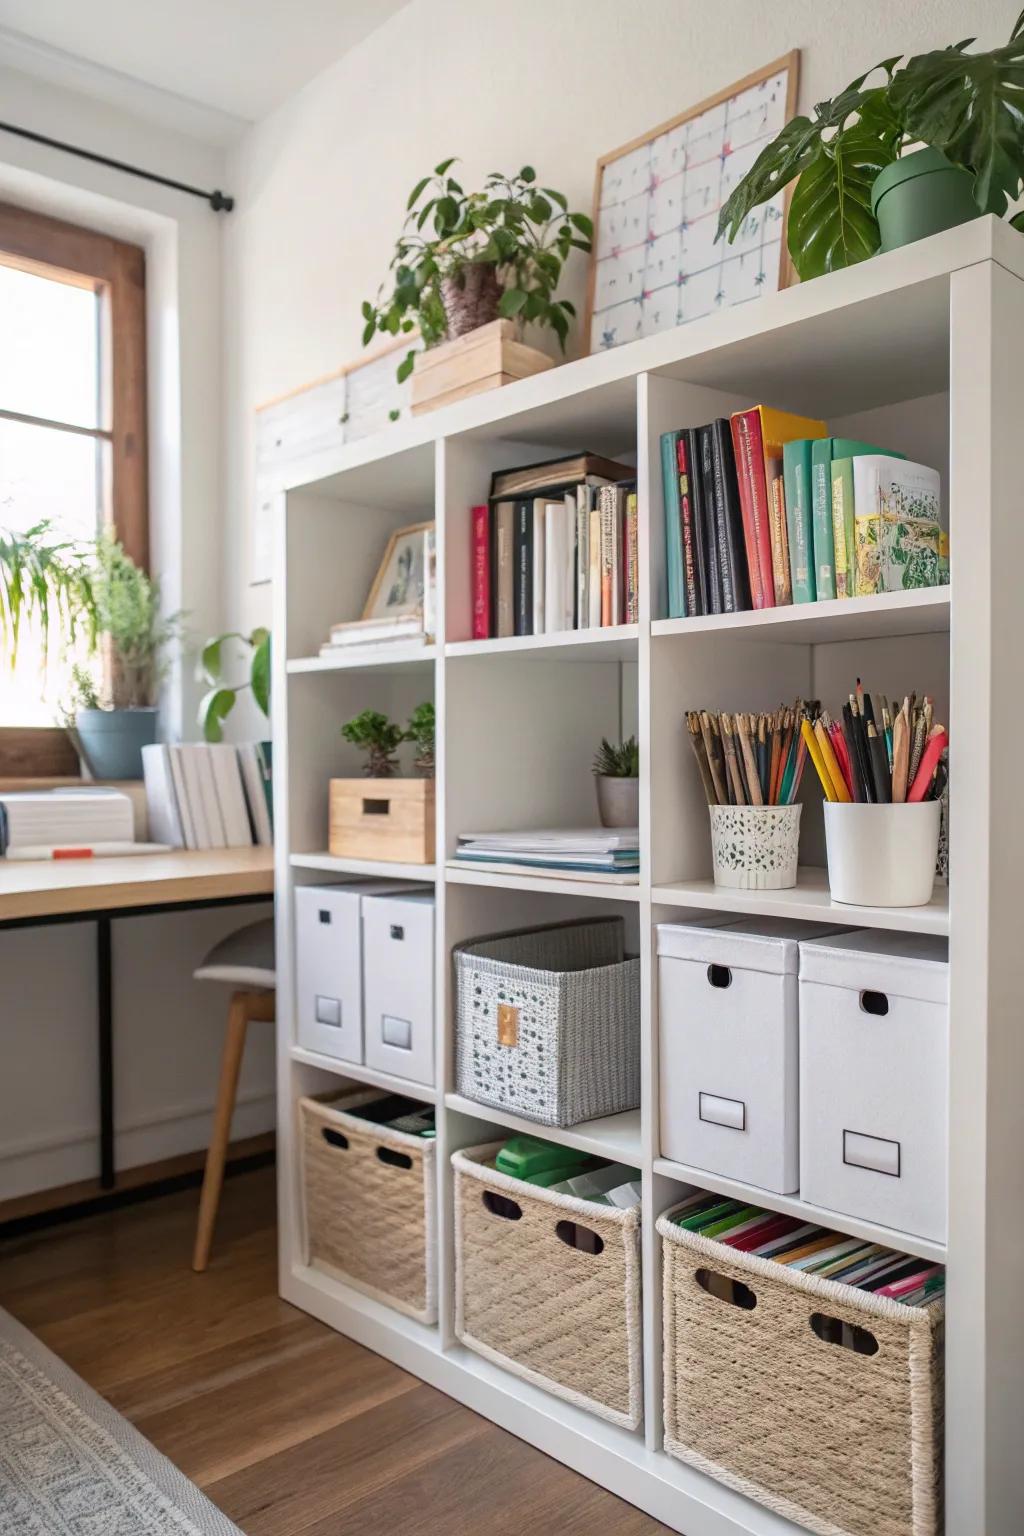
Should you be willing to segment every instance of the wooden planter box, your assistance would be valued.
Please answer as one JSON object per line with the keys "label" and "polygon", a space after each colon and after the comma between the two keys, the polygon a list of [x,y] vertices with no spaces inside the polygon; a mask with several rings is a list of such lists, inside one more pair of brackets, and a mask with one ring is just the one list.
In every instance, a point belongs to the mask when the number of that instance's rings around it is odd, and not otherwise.
{"label": "wooden planter box", "polygon": [[435,858],[435,781],[431,779],[376,779],[363,777],[354,779],[331,779],[329,789],[329,853],[338,857],[432,865]]}
{"label": "wooden planter box", "polygon": [[480,327],[459,338],[416,354],[412,381],[412,415],[418,415],[476,393],[493,389],[554,366],[554,360],[545,353],[516,340],[515,321],[499,319]]}

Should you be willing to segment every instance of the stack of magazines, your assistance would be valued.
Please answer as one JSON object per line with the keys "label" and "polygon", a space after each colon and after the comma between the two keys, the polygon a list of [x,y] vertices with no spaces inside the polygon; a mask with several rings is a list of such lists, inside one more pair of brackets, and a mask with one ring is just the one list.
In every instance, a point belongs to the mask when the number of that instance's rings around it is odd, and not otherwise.
{"label": "stack of magazines", "polygon": [[460,834],[455,858],[458,862],[518,867],[532,867],[574,875],[599,875],[635,884],[639,871],[639,829],[584,828],[572,830],[550,829]]}

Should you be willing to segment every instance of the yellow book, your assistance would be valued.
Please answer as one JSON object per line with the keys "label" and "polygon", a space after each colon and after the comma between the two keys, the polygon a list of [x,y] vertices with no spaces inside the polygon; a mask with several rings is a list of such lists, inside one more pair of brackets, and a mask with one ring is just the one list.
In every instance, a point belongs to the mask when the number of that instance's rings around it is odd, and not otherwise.
{"label": "yellow book", "polygon": [[[734,433],[746,549],[755,607],[770,606],[780,600],[775,597],[775,563],[785,564],[790,595],[785,601],[791,601],[792,586],[787,535],[786,547],[781,547],[781,531],[786,527],[784,514],[777,538],[773,539],[771,510],[772,460],[782,461],[784,444],[799,439],[818,439],[826,436],[827,428],[823,421],[798,415],[760,404],[751,412],[741,412],[733,417]],[[764,473],[759,488],[756,473],[752,483],[745,480],[742,424],[756,413],[760,438],[760,463],[756,469]],[[759,603],[755,597],[759,584],[768,601]],[[755,582],[755,567],[759,573],[759,580]]]}

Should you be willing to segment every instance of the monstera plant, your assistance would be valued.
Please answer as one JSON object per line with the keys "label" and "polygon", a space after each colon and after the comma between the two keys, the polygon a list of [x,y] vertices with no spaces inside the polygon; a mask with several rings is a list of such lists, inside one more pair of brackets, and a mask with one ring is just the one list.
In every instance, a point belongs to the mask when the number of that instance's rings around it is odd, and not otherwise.
{"label": "monstera plant", "polygon": [[[939,200],[960,198],[959,211],[933,224],[940,229],[978,212],[1004,215],[1021,194],[1024,169],[1024,12],[1020,13],[1006,45],[987,52],[970,52],[974,38],[904,60],[899,56],[880,62],[832,99],[815,105],[812,117],[797,116],[767,145],[722,208],[717,232],[734,241],[750,212],[797,178],[788,216],[788,248],[797,271],[804,280],[870,257],[885,243],[877,214],[880,175],[888,188],[902,179],[889,168],[902,161],[906,178],[924,172],[944,174]],[[1010,222],[1024,230],[1024,214],[1016,214]]]}

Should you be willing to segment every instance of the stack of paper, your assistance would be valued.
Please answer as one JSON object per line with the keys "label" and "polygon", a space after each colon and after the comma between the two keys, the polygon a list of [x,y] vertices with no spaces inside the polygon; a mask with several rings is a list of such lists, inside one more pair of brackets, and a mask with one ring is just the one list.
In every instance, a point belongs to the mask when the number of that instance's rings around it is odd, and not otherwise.
{"label": "stack of paper", "polygon": [[639,872],[639,829],[613,829],[589,828],[569,830],[552,829],[460,834],[456,856],[457,861],[533,867],[583,874],[593,873],[634,880]]}
{"label": "stack of paper", "polygon": [[0,797],[0,852],[9,857],[45,857],[55,848],[95,848],[130,845],[134,838],[133,805],[128,795],[119,790],[83,787],[70,789],[8,793]]}

